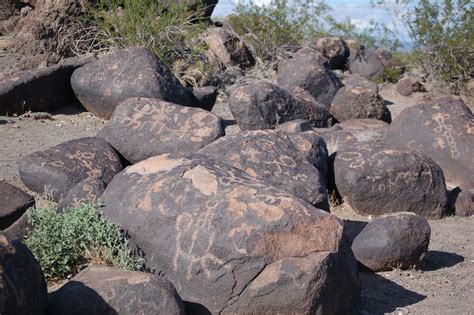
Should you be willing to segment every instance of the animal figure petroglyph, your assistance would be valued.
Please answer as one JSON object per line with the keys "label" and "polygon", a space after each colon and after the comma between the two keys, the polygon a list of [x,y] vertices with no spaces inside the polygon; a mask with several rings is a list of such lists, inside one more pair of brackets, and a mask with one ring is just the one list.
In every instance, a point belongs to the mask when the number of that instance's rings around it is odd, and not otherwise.
{"label": "animal figure petroglyph", "polygon": [[452,134],[453,130],[453,125],[445,123],[452,116],[447,113],[441,113],[439,112],[433,115],[432,114],[432,118],[438,125],[434,128],[434,132],[439,136],[435,138],[433,145],[435,148],[444,149],[446,145],[445,142],[449,148],[452,159],[456,159],[461,155],[457,148],[457,144]]}

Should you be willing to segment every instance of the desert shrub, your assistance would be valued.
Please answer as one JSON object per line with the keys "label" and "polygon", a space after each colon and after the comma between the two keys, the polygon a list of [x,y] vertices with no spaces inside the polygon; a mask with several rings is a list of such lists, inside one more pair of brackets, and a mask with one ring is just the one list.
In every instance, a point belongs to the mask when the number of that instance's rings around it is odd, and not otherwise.
{"label": "desert shrub", "polygon": [[276,58],[280,49],[291,48],[306,38],[315,36],[321,33],[323,29],[323,15],[327,13],[329,8],[325,2],[312,0],[296,0],[292,1],[284,0],[271,0],[269,4],[265,5],[258,5],[251,1],[241,1],[237,4],[236,11],[238,17],[234,17],[236,26],[233,30],[242,36],[248,33],[252,33],[258,40],[259,44],[256,53],[259,58],[267,60]]}
{"label": "desert shrub", "polygon": [[474,6],[471,0],[446,0],[440,1],[420,0],[416,1],[408,0],[400,0],[396,8],[389,7],[385,1],[379,1],[378,4],[390,8],[405,26],[413,43],[414,55],[416,57],[415,64],[420,67],[428,78],[446,83],[456,92],[460,92],[470,77],[470,73],[474,67]]}
{"label": "desert shrub", "polygon": [[128,240],[119,227],[102,216],[97,205],[84,203],[79,207],[70,209],[62,214],[52,207],[28,210],[27,218],[32,227],[27,236],[25,243],[32,252],[40,264],[47,279],[62,279],[77,272],[83,265],[90,263],[111,265],[130,270],[139,270],[144,261],[128,248]]}
{"label": "desert shrub", "polygon": [[205,8],[193,6],[192,10],[182,2],[179,6],[171,1],[167,4],[163,1],[149,0],[98,0],[96,4],[89,9],[89,18],[93,20],[99,31],[99,41],[108,46],[121,48],[131,46],[138,46],[150,48],[159,56],[161,60],[171,68],[174,62],[178,60],[183,60],[187,63],[192,64],[203,59],[202,54],[206,47],[195,40],[208,26],[207,20],[201,18]]}

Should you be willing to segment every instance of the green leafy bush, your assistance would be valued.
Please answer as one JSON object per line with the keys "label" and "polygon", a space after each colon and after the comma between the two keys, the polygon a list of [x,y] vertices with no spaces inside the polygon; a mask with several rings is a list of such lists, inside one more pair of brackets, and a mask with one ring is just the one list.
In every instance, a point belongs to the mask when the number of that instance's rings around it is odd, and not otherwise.
{"label": "green leafy bush", "polygon": [[120,48],[131,46],[140,46],[150,48],[171,68],[174,62],[178,60],[183,60],[191,64],[202,59],[202,53],[206,47],[193,40],[208,27],[207,21],[201,18],[204,13],[204,7],[194,6],[190,9],[184,2],[178,5],[171,1],[166,4],[162,1],[150,0],[98,0],[96,4],[90,7],[89,14],[99,30],[99,41],[105,45]]}
{"label": "green leafy bush", "polygon": [[378,5],[383,6],[392,11],[400,20],[407,29],[414,46],[413,56],[416,56],[415,64],[421,67],[427,77],[431,79],[448,83],[454,92],[460,92],[470,77],[470,73],[474,67],[474,4],[468,0],[446,0],[440,1],[420,0],[416,1],[410,0],[399,0],[395,8],[387,1],[379,0]]}
{"label": "green leafy bush", "polygon": [[62,279],[77,272],[84,265],[89,263],[113,265],[124,269],[137,270],[143,266],[143,260],[132,252],[128,247],[128,242],[120,227],[110,222],[101,215],[98,205],[83,203],[80,207],[71,209],[61,214],[54,208],[31,209],[28,213],[28,220],[32,227],[25,242],[40,264],[47,279]]}

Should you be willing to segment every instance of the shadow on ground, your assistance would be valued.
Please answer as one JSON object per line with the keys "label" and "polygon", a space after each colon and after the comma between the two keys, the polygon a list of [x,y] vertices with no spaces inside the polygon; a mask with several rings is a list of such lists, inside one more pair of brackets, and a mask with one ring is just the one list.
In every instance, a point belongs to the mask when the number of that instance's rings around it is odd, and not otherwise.
{"label": "shadow on ground", "polygon": [[464,257],[457,254],[453,253],[438,251],[429,251],[426,256],[424,262],[424,266],[423,270],[428,271],[434,271],[440,269],[454,266],[459,263],[464,261]]}
{"label": "shadow on ground", "polygon": [[426,298],[426,296],[406,289],[392,281],[389,280],[373,272],[360,272],[361,286],[361,298],[355,309],[350,313],[351,315],[360,314],[382,314],[391,313],[399,309],[418,302]]}

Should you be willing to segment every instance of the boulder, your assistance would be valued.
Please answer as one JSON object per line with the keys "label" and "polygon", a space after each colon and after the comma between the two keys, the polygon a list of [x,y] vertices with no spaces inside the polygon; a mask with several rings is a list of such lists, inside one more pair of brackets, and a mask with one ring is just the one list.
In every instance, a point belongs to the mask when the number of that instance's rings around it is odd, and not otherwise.
{"label": "boulder", "polygon": [[290,134],[289,137],[295,146],[300,156],[307,160],[310,164],[317,168],[321,176],[325,183],[327,183],[328,177],[328,152],[327,147],[323,138],[319,136],[317,132],[313,131],[308,131],[295,134]]}
{"label": "boulder", "polygon": [[232,66],[237,66],[243,69],[249,68],[255,65],[255,59],[254,57],[244,42],[233,32],[227,29],[219,27],[215,27],[207,30],[202,37],[202,39],[206,44],[208,48],[206,52],[207,57],[216,70],[221,69],[225,69]]}
{"label": "boulder", "polygon": [[6,20],[15,15],[17,15],[19,10],[16,7],[16,0],[2,0],[0,3],[0,21],[2,21]]}
{"label": "boulder", "polygon": [[75,103],[78,101],[73,92],[70,82],[70,78],[75,70],[93,60],[92,58],[87,58],[83,59],[73,59],[62,64],[57,65],[34,71],[21,71],[10,77],[0,81],[0,115],[5,115],[22,114],[28,111],[35,111],[49,112]]}
{"label": "boulder", "polygon": [[224,131],[221,119],[217,116],[203,109],[186,107],[156,99],[140,98],[131,98],[119,105],[109,121],[97,135],[104,138],[131,163],[135,163],[153,156],[165,153],[179,153],[185,155],[192,154],[211,142],[224,135]]}
{"label": "boulder", "polygon": [[0,314],[45,314],[47,302],[47,286],[40,266],[26,246],[19,241],[15,240],[11,240],[2,233],[0,233],[0,276],[1,280],[0,301]]}
{"label": "boulder", "polygon": [[352,60],[350,60],[349,66],[349,70],[351,74],[356,74],[368,79],[374,79],[382,77],[384,70],[384,64],[375,51],[368,49],[363,48],[359,50]]}
{"label": "boulder", "polygon": [[392,55],[391,51],[383,48],[379,48],[375,50],[375,52],[381,61],[384,67],[390,67],[394,66],[395,63],[393,59],[393,55]]}
{"label": "boulder", "polygon": [[216,87],[212,86],[207,86],[203,87],[198,87],[193,89],[192,92],[196,98],[199,103],[199,107],[208,111],[211,111],[216,101],[218,95],[218,91]]}
{"label": "boulder", "polygon": [[329,210],[328,199],[323,178],[317,169],[299,155],[296,148],[288,136],[282,132],[271,130],[262,130],[258,131],[245,131],[229,136],[224,137],[203,148],[199,153],[242,170],[251,176],[268,184],[297,197],[321,209]]}
{"label": "boulder", "polygon": [[453,186],[460,186],[462,190],[468,190],[474,187],[468,185],[472,180],[472,174],[474,174],[474,165],[473,161],[474,151],[474,116],[467,106],[462,102],[454,99],[443,98],[420,104],[404,109],[391,125],[384,138],[384,142],[418,151],[426,155],[438,163],[443,170],[447,182]]}
{"label": "boulder", "polygon": [[350,54],[349,48],[344,41],[344,40],[339,37],[324,37],[317,40],[314,45],[314,49],[318,51],[325,57],[329,60],[329,64],[332,69],[338,69],[343,70],[345,67],[348,58]]}
{"label": "boulder", "polygon": [[302,119],[297,119],[295,120],[290,121],[277,125],[277,129],[289,135],[296,134],[303,132],[312,130],[312,127],[309,121]]}
{"label": "boulder", "polygon": [[378,93],[377,85],[360,76],[352,76],[344,81],[345,86],[338,90],[332,101],[331,108],[331,114],[337,121],[342,122],[351,119],[370,118],[382,120],[387,122],[391,121],[390,113],[383,99]]}
{"label": "boulder", "polygon": [[43,151],[39,151],[31,154],[20,160],[19,165],[19,171],[22,182],[31,190],[40,193],[45,192],[50,193],[52,198],[57,201],[67,194],[72,187],[84,179],[88,177],[100,178],[105,184],[109,183],[116,174],[121,171],[123,167],[119,157],[114,150],[106,141],[101,138],[95,137],[86,137],[68,141]]}
{"label": "boulder", "polygon": [[192,94],[187,91],[164,63],[149,49],[137,47],[130,47],[104,56],[75,70],[71,78],[71,85],[78,99],[87,110],[100,117],[108,119],[112,114],[116,106],[129,98],[138,97],[156,98],[186,106],[193,106],[197,103]]}
{"label": "boulder", "polygon": [[364,229],[355,238],[352,244],[352,249],[357,260],[364,266],[376,272],[390,270],[398,268],[405,269],[419,266],[428,250],[431,230],[427,221],[424,217],[408,212],[400,212],[382,216],[375,219],[366,225]]}
{"label": "boulder", "polygon": [[232,314],[237,313],[258,314],[264,311],[270,313],[346,313],[360,295],[359,281],[355,261],[343,235],[343,224],[333,215],[315,208],[295,197],[261,182],[240,170],[198,154],[191,158],[173,158],[169,154],[151,158],[129,167],[113,179],[103,196],[105,215],[128,231],[132,242],[138,245],[144,252],[147,258],[147,266],[166,276],[175,286],[180,295],[184,300],[214,313]]}
{"label": "boulder", "polygon": [[310,53],[306,54],[297,54],[291,59],[283,60],[278,63],[278,67],[277,80],[278,84],[284,88],[290,88],[294,86],[297,86],[306,90],[319,102],[329,107],[337,91],[342,85],[338,78],[331,72],[328,62],[320,55],[315,53]]}
{"label": "boulder", "polygon": [[71,189],[64,198],[60,201],[57,208],[63,210],[72,207],[79,207],[82,202],[97,203],[99,200],[99,198],[105,190],[105,185],[103,181],[99,178],[88,177],[75,185]]}
{"label": "boulder", "polygon": [[184,305],[173,285],[164,278],[160,276],[142,272],[128,271],[111,267],[99,266],[90,266],[83,270],[55,292],[51,293],[48,305],[48,315],[85,314],[95,315],[110,314],[185,314]]}
{"label": "boulder", "polygon": [[338,149],[334,163],[335,184],[339,193],[343,198],[357,212],[364,215],[376,215],[406,211],[416,213],[432,219],[439,219],[446,215],[448,204],[447,194],[443,171],[433,160],[420,153],[375,142],[358,142],[344,145]]}
{"label": "boulder", "polygon": [[389,124],[383,121],[376,119],[351,119],[340,123],[339,126],[344,130],[348,131],[359,141],[377,141],[382,140],[385,134],[388,130],[390,126]]}
{"label": "boulder", "polygon": [[262,81],[255,81],[235,88],[232,92],[229,99],[229,106],[232,113],[241,130],[275,129],[280,124],[297,119],[303,119],[308,120],[311,125],[321,127],[327,125],[327,121],[329,117],[329,112],[327,108],[316,101],[309,95],[305,98],[302,90],[298,92],[301,93],[295,96],[275,85]]}
{"label": "boulder", "polygon": [[26,210],[31,207],[34,206],[35,202],[34,198],[28,194],[24,192],[18,188],[3,181],[0,181],[0,229],[5,230],[21,217]]}
{"label": "boulder", "polygon": [[405,96],[410,96],[412,93],[417,92],[424,92],[425,90],[424,86],[417,78],[410,76],[403,76],[398,82],[397,87],[397,91],[401,94]]}
{"label": "boulder", "polygon": [[472,182],[468,184],[464,183],[460,185],[465,188],[460,190],[456,196],[455,209],[456,215],[466,217],[474,215],[474,185]]}

